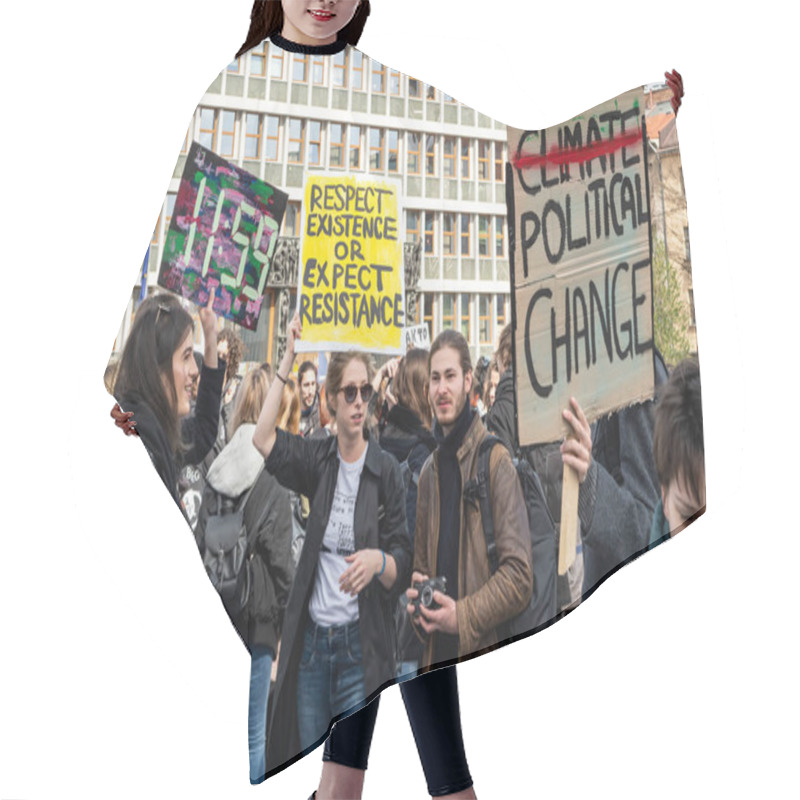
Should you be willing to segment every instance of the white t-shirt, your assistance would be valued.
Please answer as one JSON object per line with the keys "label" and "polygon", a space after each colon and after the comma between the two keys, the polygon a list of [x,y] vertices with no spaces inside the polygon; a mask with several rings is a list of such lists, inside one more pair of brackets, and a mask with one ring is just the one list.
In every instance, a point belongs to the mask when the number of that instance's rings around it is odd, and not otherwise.
{"label": "white t-shirt", "polygon": [[357,462],[347,463],[339,456],[339,468],[336,488],[319,558],[315,584],[309,606],[309,612],[312,620],[319,625],[327,626],[348,624],[358,619],[358,597],[350,597],[349,593],[342,592],[339,587],[340,576],[350,565],[344,559],[355,552],[354,529],[354,514],[356,499],[366,455],[366,448]]}

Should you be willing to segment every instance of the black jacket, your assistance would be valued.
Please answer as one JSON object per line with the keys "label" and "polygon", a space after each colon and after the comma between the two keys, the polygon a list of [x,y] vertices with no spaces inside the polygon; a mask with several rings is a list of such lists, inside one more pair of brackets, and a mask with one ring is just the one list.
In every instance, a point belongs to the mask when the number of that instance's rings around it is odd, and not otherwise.
{"label": "black jacket", "polygon": [[214,444],[217,435],[222,389],[226,366],[221,359],[217,368],[212,369],[204,364],[200,375],[195,413],[182,421],[181,439],[189,447],[176,455],[172,452],[166,434],[151,408],[135,392],[117,398],[123,410],[132,412],[142,442],[146,448],[159,475],[179,507],[178,481],[181,468],[185,465],[200,463]]}
{"label": "black jacket", "polygon": [[[307,622],[309,601],[314,587],[319,554],[336,488],[339,466],[337,437],[309,439],[277,429],[275,445],[266,461],[266,468],[283,486],[309,498],[311,507],[306,529],[306,537],[287,605],[272,715],[268,727],[267,776],[274,774],[301,757],[297,725],[297,676]],[[373,580],[358,596],[360,638],[364,655],[365,700],[370,699],[393,680],[395,675],[395,639],[393,611],[397,597],[409,584],[413,546],[406,524],[403,483],[397,461],[369,439],[354,512],[355,549],[380,548],[396,560],[397,578],[392,591],[387,591],[378,580]]]}

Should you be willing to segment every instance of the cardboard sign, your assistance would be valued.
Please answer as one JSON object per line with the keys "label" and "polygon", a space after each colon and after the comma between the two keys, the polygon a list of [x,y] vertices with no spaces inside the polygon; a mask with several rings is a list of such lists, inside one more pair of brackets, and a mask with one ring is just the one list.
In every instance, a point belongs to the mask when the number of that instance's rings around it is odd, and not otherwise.
{"label": "cardboard sign", "polygon": [[558,440],[567,432],[560,412],[569,407],[569,397],[575,395],[590,420],[653,395],[652,278],[650,256],[650,221],[643,119],[639,91],[630,91],[563,124],[541,131],[522,131],[508,127],[507,199],[510,225],[514,230],[513,287],[516,317],[515,364],[519,441],[521,446]]}
{"label": "cardboard sign", "polygon": [[256,330],[272,254],[276,244],[281,221],[286,207],[287,195],[201,146],[198,142],[193,142],[188,155],[165,244],[158,280],[159,285],[190,300],[200,307],[207,304],[209,293],[215,293],[214,312],[250,330]]}
{"label": "cardboard sign", "polygon": [[430,333],[427,322],[419,325],[408,327],[404,329],[405,352],[414,348],[429,350],[431,345]]}
{"label": "cardboard sign", "polygon": [[404,353],[404,283],[403,252],[400,234],[399,184],[390,180],[366,180],[346,175],[311,175],[305,180],[304,221],[298,295],[298,308],[304,336],[296,344],[297,352],[357,350],[386,354]]}

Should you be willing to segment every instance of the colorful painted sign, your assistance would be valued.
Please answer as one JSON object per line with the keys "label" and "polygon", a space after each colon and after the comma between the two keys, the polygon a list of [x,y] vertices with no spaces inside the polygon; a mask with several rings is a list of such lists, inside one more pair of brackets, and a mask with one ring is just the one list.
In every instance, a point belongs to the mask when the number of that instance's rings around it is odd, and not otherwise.
{"label": "colorful painted sign", "polygon": [[197,142],[193,142],[188,155],[167,236],[158,279],[159,285],[188,299],[199,306],[206,305],[210,293],[215,293],[214,312],[250,330],[256,330],[271,260],[287,200],[287,194],[220,157]]}
{"label": "colorful painted sign", "polygon": [[569,396],[575,396],[590,420],[653,395],[652,274],[650,256],[650,222],[643,115],[639,102],[641,91],[631,91],[557,126],[537,132],[508,128],[507,204],[513,251],[513,287],[516,316],[515,363],[519,442],[521,446],[558,440],[567,432],[560,412],[569,407]]}
{"label": "colorful painted sign", "polygon": [[399,183],[391,180],[365,180],[354,176],[317,174],[306,178],[304,216],[298,296],[298,308],[304,333],[296,345],[297,352],[357,350],[385,354],[404,353],[404,284],[403,251],[400,230]]}

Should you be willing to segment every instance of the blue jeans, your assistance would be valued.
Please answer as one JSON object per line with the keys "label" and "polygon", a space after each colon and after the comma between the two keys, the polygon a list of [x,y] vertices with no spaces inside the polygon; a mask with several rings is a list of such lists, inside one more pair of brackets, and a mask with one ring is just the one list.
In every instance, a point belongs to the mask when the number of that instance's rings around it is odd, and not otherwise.
{"label": "blue jeans", "polygon": [[332,718],[349,710],[363,702],[365,695],[363,657],[360,639],[358,621],[342,626],[321,627],[310,620],[305,632],[303,651],[299,668],[297,694],[298,722],[301,750],[313,745],[325,736]]}
{"label": "blue jeans", "polygon": [[266,774],[266,761],[265,754],[268,698],[269,694],[272,666],[274,653],[271,647],[252,646],[251,651],[251,668],[249,702],[248,731],[250,769],[250,782],[254,784],[263,782]]}

